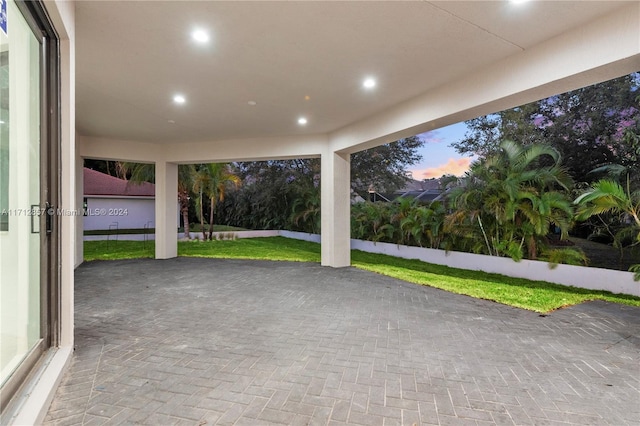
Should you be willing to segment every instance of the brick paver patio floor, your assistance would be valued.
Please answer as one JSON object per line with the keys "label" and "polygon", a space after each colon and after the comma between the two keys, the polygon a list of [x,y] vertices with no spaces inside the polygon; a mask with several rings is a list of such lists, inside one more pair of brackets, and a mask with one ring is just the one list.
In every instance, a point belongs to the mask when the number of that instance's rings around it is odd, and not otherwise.
{"label": "brick paver patio floor", "polygon": [[510,424],[561,425],[640,424],[640,309],[594,301],[543,315],[412,284],[352,268],[334,269],[306,263],[179,258],[161,261],[141,260],[85,263],[76,272],[76,352],[46,418],[47,424],[123,424],[250,425],[275,424],[451,425]]}

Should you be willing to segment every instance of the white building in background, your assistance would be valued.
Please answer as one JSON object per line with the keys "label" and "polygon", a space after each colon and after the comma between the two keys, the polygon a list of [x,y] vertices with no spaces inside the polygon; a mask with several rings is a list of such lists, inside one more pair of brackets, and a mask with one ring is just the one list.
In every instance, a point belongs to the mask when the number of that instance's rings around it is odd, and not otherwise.
{"label": "white building in background", "polygon": [[155,186],[151,183],[146,182],[138,184],[105,174],[85,167],[83,171],[84,185],[84,206],[85,212],[83,230],[146,229],[153,229],[155,225]]}
{"label": "white building in background", "polygon": [[[511,2],[507,1],[336,2],[100,2],[50,0],[7,0],[0,2],[0,48],[0,316],[0,401],[2,423],[36,424],[41,421],[74,349],[74,269],[82,260],[83,217],[72,213],[83,210],[83,158],[155,163],[155,194],[156,259],[165,259],[177,256],[176,207],[178,164],[300,158],[321,158],[322,265],[333,267],[350,266],[350,157],[351,153],[640,70],[640,1]],[[210,37],[191,37],[195,29],[208,32]]]}

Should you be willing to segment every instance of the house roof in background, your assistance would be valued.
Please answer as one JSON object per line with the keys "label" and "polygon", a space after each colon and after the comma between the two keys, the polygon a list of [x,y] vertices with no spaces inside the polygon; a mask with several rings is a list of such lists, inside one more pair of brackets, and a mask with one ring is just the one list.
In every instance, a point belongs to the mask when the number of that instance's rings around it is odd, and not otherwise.
{"label": "house roof in background", "polygon": [[416,191],[422,192],[428,190],[435,190],[440,191],[440,178],[430,178],[432,179],[417,180],[413,179],[409,179],[406,183],[404,187],[395,192],[399,193],[403,193],[407,192]]}
{"label": "house roof in background", "polygon": [[102,173],[85,167],[83,171],[84,177],[84,195],[118,196],[127,197],[151,197],[155,196],[155,185],[151,183],[145,182],[139,184],[128,181]]}

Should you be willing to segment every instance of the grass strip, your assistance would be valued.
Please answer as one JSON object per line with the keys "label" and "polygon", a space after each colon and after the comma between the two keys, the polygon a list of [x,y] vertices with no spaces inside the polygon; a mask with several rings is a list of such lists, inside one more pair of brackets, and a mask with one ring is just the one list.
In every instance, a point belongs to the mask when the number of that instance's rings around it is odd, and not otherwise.
{"label": "grass strip", "polygon": [[265,237],[261,238],[251,238],[202,242],[198,241],[182,241],[178,243],[178,255],[188,257],[225,258],[307,262],[320,262],[320,245],[315,243],[281,237]]}
{"label": "grass strip", "polygon": [[[640,306],[640,297],[566,286],[540,281],[534,281],[478,271],[472,271],[431,264],[416,260],[411,260],[385,255],[352,250],[352,265],[357,268],[377,273],[417,284],[430,286],[452,292],[543,313],[592,300],[602,300],[634,306]],[[196,241],[178,242],[178,255],[189,257],[251,259],[308,262],[320,262],[320,244],[280,237],[259,238],[202,242]],[[154,242],[126,241],[87,241],[85,245],[85,260],[100,260],[146,258],[154,258]]]}
{"label": "grass strip", "polygon": [[103,260],[135,259],[142,258],[154,258],[155,254],[155,246],[154,241],[139,241],[113,240],[87,241],[84,242],[84,261]]}
{"label": "grass strip", "polygon": [[378,273],[413,283],[430,286],[455,293],[493,301],[538,312],[546,312],[592,300],[602,300],[640,307],[640,298],[634,296],[610,293],[606,291],[592,290],[556,284],[543,281],[535,281],[479,271],[466,270],[385,255],[352,250],[352,265],[358,268]]}

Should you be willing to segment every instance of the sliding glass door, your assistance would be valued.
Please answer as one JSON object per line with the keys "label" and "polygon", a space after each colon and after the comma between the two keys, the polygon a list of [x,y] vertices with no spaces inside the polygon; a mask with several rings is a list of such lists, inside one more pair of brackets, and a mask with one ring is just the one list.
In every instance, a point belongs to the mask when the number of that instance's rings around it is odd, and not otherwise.
{"label": "sliding glass door", "polygon": [[38,18],[31,11],[35,6],[44,11],[40,4],[17,3],[13,0],[0,0],[0,84],[0,382],[2,398],[0,407],[4,407],[43,353],[52,343],[52,312],[56,311],[54,298],[57,276],[51,261],[56,251],[54,227],[56,222],[56,211],[48,211],[49,200],[58,192],[50,175],[55,172],[57,136],[51,133],[52,111],[57,109],[50,94],[57,92],[51,73],[47,38],[39,27]]}

